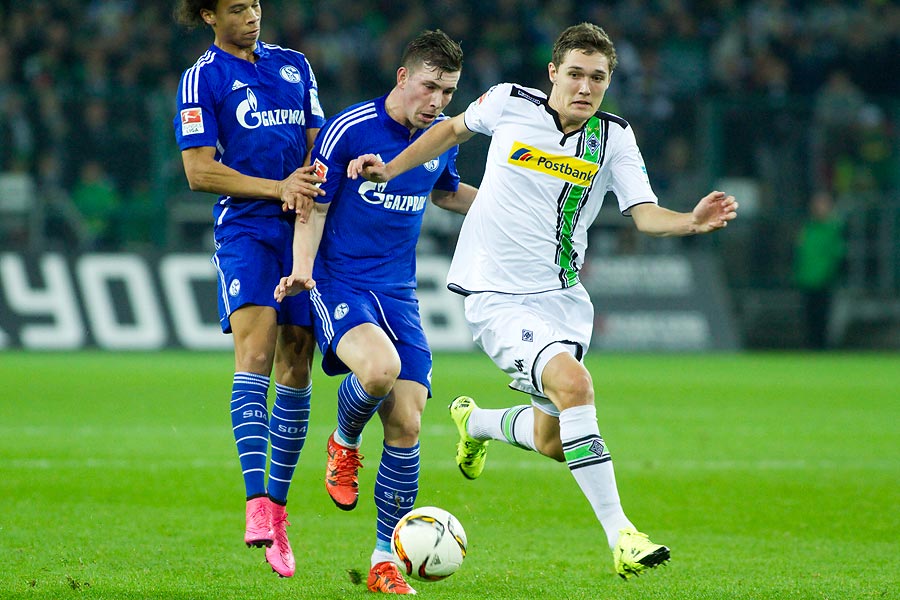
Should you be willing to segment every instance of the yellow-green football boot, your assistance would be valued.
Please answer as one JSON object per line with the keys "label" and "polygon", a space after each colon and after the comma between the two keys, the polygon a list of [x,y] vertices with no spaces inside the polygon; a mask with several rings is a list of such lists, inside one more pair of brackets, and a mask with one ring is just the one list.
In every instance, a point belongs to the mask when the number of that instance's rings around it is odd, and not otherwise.
{"label": "yellow-green football boot", "polygon": [[637,576],[645,570],[655,567],[668,561],[670,557],[670,550],[665,546],[657,544],[650,541],[647,535],[632,529],[621,529],[619,538],[613,550],[614,566],[618,575],[624,579],[633,575]]}
{"label": "yellow-green football boot", "polygon": [[474,438],[468,433],[466,427],[472,411],[478,407],[472,398],[465,396],[459,396],[453,400],[449,407],[451,417],[457,427],[460,436],[457,445],[456,462],[460,470],[465,477],[471,480],[478,478],[483,471],[486,459],[486,450],[490,440],[481,441]]}

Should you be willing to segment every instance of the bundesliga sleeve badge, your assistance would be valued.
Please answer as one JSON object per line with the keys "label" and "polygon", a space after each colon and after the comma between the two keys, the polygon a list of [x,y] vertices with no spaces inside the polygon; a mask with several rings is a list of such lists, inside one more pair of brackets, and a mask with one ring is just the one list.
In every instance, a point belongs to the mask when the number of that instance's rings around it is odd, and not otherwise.
{"label": "bundesliga sleeve badge", "polygon": [[202,115],[202,109],[199,107],[182,109],[180,113],[182,131],[182,135],[202,134],[204,130]]}
{"label": "bundesliga sleeve badge", "polygon": [[317,158],[313,163],[314,169],[314,174],[318,177],[323,179],[327,179],[328,166],[323,163]]}

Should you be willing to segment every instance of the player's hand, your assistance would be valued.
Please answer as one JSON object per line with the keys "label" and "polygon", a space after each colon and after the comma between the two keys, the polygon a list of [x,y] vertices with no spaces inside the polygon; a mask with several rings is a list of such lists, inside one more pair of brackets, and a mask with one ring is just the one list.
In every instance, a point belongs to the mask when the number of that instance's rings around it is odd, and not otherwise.
{"label": "player's hand", "polygon": [[386,165],[377,155],[371,154],[364,154],[350,161],[347,168],[347,177],[356,180],[360,175],[367,180],[378,183],[383,183],[390,179]]}
{"label": "player's hand", "polygon": [[281,192],[282,208],[284,212],[292,211],[296,213],[302,222],[306,222],[316,197],[326,194],[320,187],[324,180],[315,174],[314,167],[310,165],[298,168],[287,178],[281,182]]}
{"label": "player's hand", "polygon": [[274,297],[276,301],[280,303],[285,297],[296,295],[305,290],[310,290],[314,288],[316,284],[314,279],[310,276],[304,276],[292,274],[290,276],[282,277],[274,291]]}
{"label": "player's hand", "polygon": [[692,211],[693,221],[697,233],[705,233],[726,227],[729,221],[734,220],[737,216],[738,204],[734,197],[720,191],[714,191],[701,199]]}

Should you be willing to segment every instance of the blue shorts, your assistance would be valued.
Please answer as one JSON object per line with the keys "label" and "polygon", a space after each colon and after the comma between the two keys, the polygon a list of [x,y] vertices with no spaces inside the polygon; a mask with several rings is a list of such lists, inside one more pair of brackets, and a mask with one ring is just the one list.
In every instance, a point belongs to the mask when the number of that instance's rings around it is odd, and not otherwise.
{"label": "blue shorts", "polygon": [[431,379],[432,357],[421,322],[415,289],[393,290],[389,292],[364,290],[343,285],[338,282],[317,280],[317,285],[310,293],[317,341],[322,357],[322,368],[326,374],[332,376],[350,372],[349,368],[338,358],[334,351],[343,335],[352,328],[364,323],[373,323],[382,329],[393,342],[401,361],[400,379],[418,382],[424,386],[431,397]]}
{"label": "blue shorts", "polygon": [[216,251],[211,260],[218,273],[218,302],[220,323],[224,333],[231,333],[230,316],[234,311],[246,305],[270,306],[275,309],[279,325],[297,325],[310,327],[312,323],[308,293],[304,292],[286,299],[280,304],[274,300],[274,291],[281,277],[290,274],[292,263],[293,220],[274,218],[248,218],[239,223],[227,223],[217,226],[215,230]]}

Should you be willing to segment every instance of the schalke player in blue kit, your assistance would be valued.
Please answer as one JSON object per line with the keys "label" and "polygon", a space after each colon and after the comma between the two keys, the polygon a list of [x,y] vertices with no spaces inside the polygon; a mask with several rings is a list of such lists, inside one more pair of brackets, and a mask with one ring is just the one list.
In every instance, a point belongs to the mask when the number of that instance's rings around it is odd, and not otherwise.
{"label": "schalke player in blue kit", "polygon": [[359,468],[363,457],[358,451],[364,426],[378,411],[384,428],[384,445],[374,491],[377,513],[376,540],[367,585],[372,592],[414,594],[391,559],[390,536],[397,521],[413,507],[418,489],[420,419],[430,391],[431,355],[421,324],[416,295],[416,247],[428,197],[439,207],[465,214],[474,197],[476,188],[460,183],[455,164],[456,147],[385,185],[347,179],[347,164],[361,153],[376,153],[386,161],[400,153],[434,123],[443,119],[442,111],[455,93],[462,68],[462,49],[441,31],[426,31],[408,44],[402,57],[395,86],[388,95],[350,107],[327,121],[312,153],[313,165],[326,182],[307,223],[298,223],[295,235],[294,266],[291,276],[284,278],[275,292],[276,299],[309,287],[315,315],[316,338],[323,356],[323,370],[330,375],[347,373],[338,390],[338,426],[328,441],[327,490],[338,507],[349,511],[357,505]]}
{"label": "schalke player in blue kit", "polygon": [[[216,252],[212,260],[218,273],[220,321],[224,332],[233,334],[235,361],[231,401],[231,419],[247,495],[245,541],[248,546],[266,546],[266,560],[280,576],[291,577],[296,567],[286,532],[288,490],[306,435],[310,404],[310,368],[314,346],[307,293],[280,304],[273,301],[271,289],[291,267],[291,251],[295,214],[308,214],[320,180],[303,164],[325,117],[319,104],[315,77],[303,53],[260,42],[261,9],[258,0],[180,0],[175,14],[179,22],[189,27],[208,25],[216,36],[213,44],[182,76],[177,95],[175,131],[190,189],[221,194],[213,210]],[[274,363],[276,399],[269,417],[267,397]],[[266,486],[267,456],[271,439],[271,462]]]}

